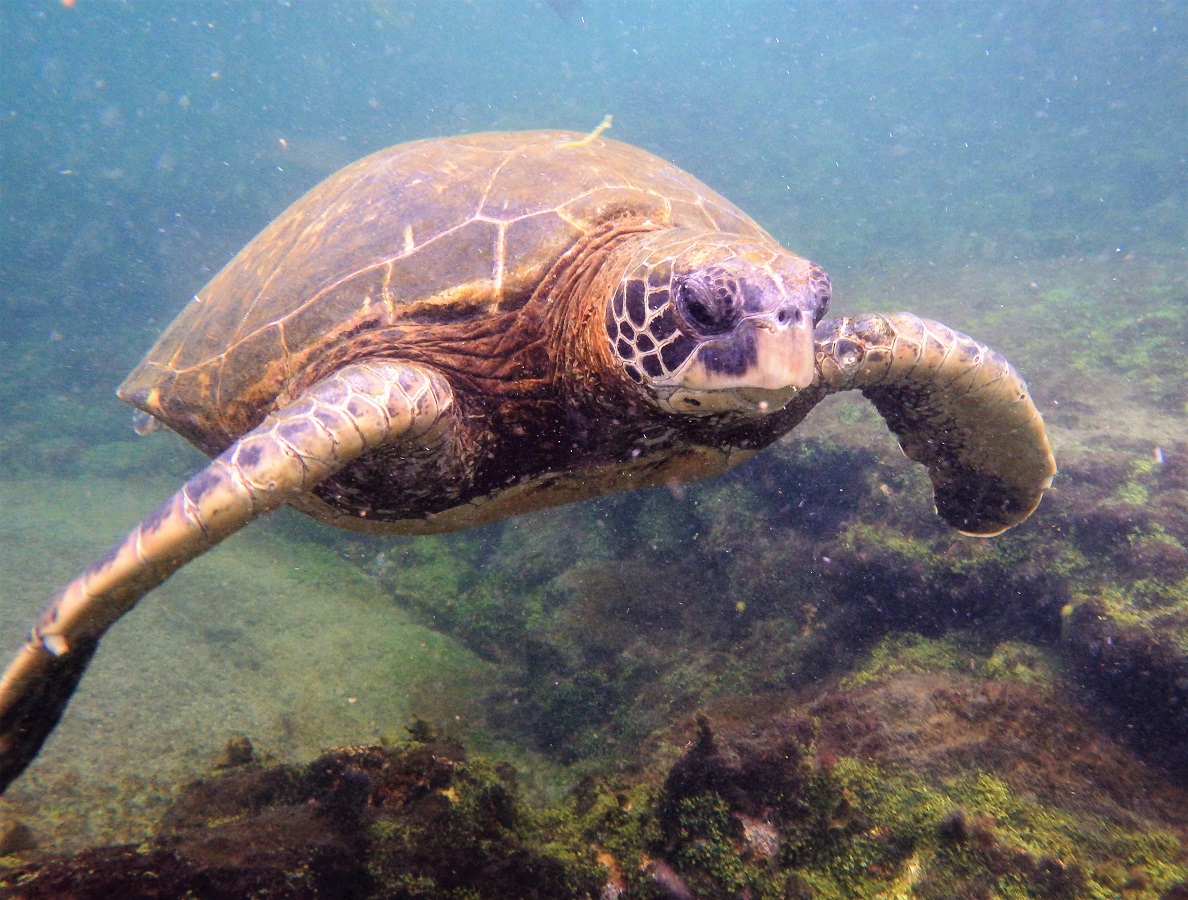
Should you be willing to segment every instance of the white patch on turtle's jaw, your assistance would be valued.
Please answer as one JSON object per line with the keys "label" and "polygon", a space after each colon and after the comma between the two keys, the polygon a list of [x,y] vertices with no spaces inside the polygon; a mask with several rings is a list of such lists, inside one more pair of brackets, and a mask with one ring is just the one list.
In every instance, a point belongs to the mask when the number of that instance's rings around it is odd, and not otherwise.
{"label": "white patch on turtle's jaw", "polygon": [[800,389],[791,387],[779,391],[773,391],[751,388],[739,388],[711,391],[694,391],[682,388],[656,389],[656,404],[667,412],[683,415],[706,416],[727,413],[741,413],[748,416],[757,417],[777,412],[789,403]]}
{"label": "white patch on turtle's jaw", "polygon": [[760,416],[781,410],[799,391],[813,384],[816,373],[812,322],[805,317],[800,324],[789,326],[767,321],[767,317],[758,317],[740,326],[751,330],[748,339],[754,341],[755,361],[740,372],[719,371],[706,364],[704,353],[715,345],[709,340],[699,348],[669,377],[650,381],[659,405],[667,411],[687,415],[709,415],[727,412],[737,412]]}

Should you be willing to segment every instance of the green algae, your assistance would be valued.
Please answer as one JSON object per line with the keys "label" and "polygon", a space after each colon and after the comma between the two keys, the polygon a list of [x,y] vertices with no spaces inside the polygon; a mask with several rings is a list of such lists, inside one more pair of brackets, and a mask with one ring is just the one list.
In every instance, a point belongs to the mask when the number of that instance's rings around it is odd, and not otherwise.
{"label": "green algae", "polygon": [[384,551],[380,565],[388,575],[385,581],[391,591],[401,600],[414,608],[419,608],[432,615],[440,615],[452,622],[465,616],[465,611],[457,608],[462,601],[467,587],[477,579],[470,545],[474,542],[463,537],[451,536],[430,536],[414,539],[394,539],[391,549]]}
{"label": "green algae", "polygon": [[678,869],[685,872],[696,872],[700,879],[712,884],[712,893],[728,896],[757,887],[761,879],[741,857],[732,839],[732,820],[730,808],[721,797],[712,794],[680,799],[673,813],[674,823],[672,839],[677,848],[671,859]]}
{"label": "green algae", "polygon": [[1107,583],[1095,589],[1080,591],[1062,612],[1066,629],[1074,622],[1079,608],[1089,610],[1092,616],[1125,630],[1142,633],[1154,629],[1159,639],[1175,646],[1180,654],[1188,655],[1188,576],[1176,582],[1169,582],[1154,578],[1144,578],[1127,584]]}
{"label": "green algae", "polygon": [[1132,544],[1150,543],[1162,545],[1180,550],[1185,550],[1184,544],[1166,528],[1158,523],[1153,523],[1144,528],[1141,528],[1127,536],[1127,540]]}
{"label": "green algae", "polygon": [[989,645],[984,637],[971,632],[956,632],[933,638],[909,632],[892,634],[882,639],[870,652],[862,663],[842,678],[840,683],[843,688],[852,689],[901,676],[934,672],[950,672],[997,680],[1015,681],[1026,684],[1052,685],[1061,672],[1061,665],[1051,652],[1036,645],[1014,640],[1007,640]]}
{"label": "green algae", "polygon": [[1024,684],[1041,685],[1053,685],[1063,669],[1060,661],[1051,654],[1034,645],[1018,641],[1003,641],[994,647],[993,652],[978,664],[976,674],[991,679],[1017,681]]}
{"label": "green algae", "polygon": [[425,788],[396,804],[391,811],[381,810],[369,827],[372,838],[367,867],[384,895],[412,898],[444,898],[448,900],[515,895],[527,897],[554,898],[592,896],[606,877],[590,846],[575,840],[574,831],[563,828],[563,817],[533,811],[522,803],[516,788],[514,769],[473,756],[457,761],[428,746],[405,751],[405,760],[429,751]]}
{"label": "green algae", "polygon": [[[946,800],[992,826],[976,840],[942,845],[938,863],[965,877],[974,874],[993,882],[1004,898],[1067,897],[1113,898],[1113,885],[1098,882],[1096,873],[1111,860],[1125,860],[1132,873],[1141,872],[1147,887],[1129,896],[1156,899],[1171,885],[1188,878],[1188,863],[1183,846],[1171,831],[1152,827],[1138,831],[1120,828],[1117,824],[1104,828],[1097,822],[1020,796],[994,775],[982,774],[962,778],[942,791]],[[1072,873],[1065,879],[1037,879],[1031,861],[1046,861],[1042,867],[1051,873]],[[997,872],[1013,859],[1023,871]]]}
{"label": "green algae", "polygon": [[972,883],[990,884],[1003,900],[1034,900],[1065,897],[1093,900],[1115,897],[1117,873],[1108,867],[1111,860],[1125,860],[1128,879],[1146,886],[1127,894],[1135,900],[1156,900],[1166,888],[1188,877],[1185,849],[1171,831],[1103,829],[1096,823],[1022,797],[993,774],[971,774],[940,786],[912,773],[892,771],[852,758],[841,758],[827,771],[817,771],[813,790],[819,804],[807,822],[784,836],[778,870],[749,861],[739,852],[726,805],[720,796],[682,802],[680,810],[680,837],[690,843],[675,857],[684,872],[695,872],[713,887],[705,896],[729,896],[743,888],[755,889],[758,896],[777,896],[793,873],[817,891],[813,896],[845,898],[965,896]]}
{"label": "green algae", "polygon": [[1128,900],[1153,900],[1188,877],[1188,853],[1172,831],[1149,824],[1099,820],[1083,806],[1075,811],[1025,795],[994,773],[973,771],[944,779],[846,756],[827,761],[801,754],[799,764],[788,758],[782,765],[798,766],[792,794],[753,795],[746,805],[759,804],[776,824],[774,854],[743,836],[748,818],[727,797],[736,796],[739,784],[730,777],[684,783],[667,801],[649,779],[623,789],[606,782],[580,787],[562,806],[541,814],[559,843],[595,844],[619,864],[630,896],[653,897],[646,874],[650,858],[664,857],[699,897],[803,897],[848,899],[968,897],[986,889],[1005,900],[1105,900],[1126,883]]}
{"label": "green algae", "polygon": [[939,671],[958,671],[971,668],[967,662],[973,659],[970,637],[952,634],[932,639],[913,633],[902,633],[887,636],[872,649],[865,662],[845,676],[841,683],[844,687],[853,688],[900,675]]}
{"label": "green algae", "polygon": [[1127,480],[1118,487],[1115,496],[1120,502],[1135,506],[1144,506],[1151,500],[1151,489],[1145,478],[1157,470],[1157,462],[1151,457],[1141,457],[1132,462],[1130,467]]}
{"label": "green algae", "polygon": [[855,523],[847,528],[841,537],[841,542],[844,546],[855,549],[867,547],[874,549],[894,559],[898,563],[906,565],[925,565],[935,560],[935,554],[927,541],[904,533],[893,527],[870,523]]}

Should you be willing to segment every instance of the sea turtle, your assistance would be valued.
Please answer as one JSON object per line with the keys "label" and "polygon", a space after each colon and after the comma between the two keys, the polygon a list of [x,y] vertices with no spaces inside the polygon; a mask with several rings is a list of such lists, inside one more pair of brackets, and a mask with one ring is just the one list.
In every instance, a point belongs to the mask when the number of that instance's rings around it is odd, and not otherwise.
{"label": "sea turtle", "polygon": [[943,325],[906,313],[823,319],[832,291],[822,268],[783,249],[743,212],[688,174],[648,152],[599,136],[543,131],[483,134],[412,142],[375,153],[332,176],[305,195],[248,244],[188,305],[118,390],[144,423],[164,424],[214,459],[53,600],[0,681],[0,786],[19,775],[51,732],[106,629],[177,569],[254,519],[286,503],[326,523],[357,530],[411,534],[452,531],[595,495],[709,477],[745,460],[792,429],[825,395],[856,388],[876,405],[908,456],[928,467],[940,516],[963,533],[992,536],[1020,522],[1034,510],[1055,472],[1044,427],[1022,379],[998,353]]}

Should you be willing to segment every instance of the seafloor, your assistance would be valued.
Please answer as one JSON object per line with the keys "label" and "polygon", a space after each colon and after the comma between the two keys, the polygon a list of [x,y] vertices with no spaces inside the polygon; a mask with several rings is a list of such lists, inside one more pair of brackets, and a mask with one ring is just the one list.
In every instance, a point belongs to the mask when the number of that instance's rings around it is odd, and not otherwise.
{"label": "seafloor", "polygon": [[[862,398],[833,398],[790,437],[734,475],[687,489],[609,498],[447,538],[373,540],[331,533],[288,513],[256,525],[177,575],[111,632],[56,735],[0,804],[0,889],[22,897],[225,896],[864,898],[1188,898],[1188,283],[1182,269],[1117,253],[1101,258],[1002,263],[997,255],[959,267],[877,261],[861,272],[834,272],[837,312],[906,309],[943,320],[999,348],[1024,372],[1048,424],[1061,475],[1033,519],[993,541],[960,537],[933,519],[925,473],[909,464]],[[45,598],[171,490],[201,460],[168,434],[138,440],[94,418],[120,415],[101,384],[62,376],[85,335],[0,338],[14,373],[0,388],[0,631],[14,645]]]}

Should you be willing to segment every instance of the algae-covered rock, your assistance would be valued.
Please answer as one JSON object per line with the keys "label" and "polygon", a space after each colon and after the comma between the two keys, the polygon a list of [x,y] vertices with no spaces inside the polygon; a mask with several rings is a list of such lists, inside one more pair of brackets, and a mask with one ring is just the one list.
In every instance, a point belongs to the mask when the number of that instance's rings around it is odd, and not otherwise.
{"label": "algae-covered rock", "polygon": [[1102,734],[1092,713],[1061,696],[1062,686],[1008,678],[989,682],[953,670],[940,649],[932,669],[883,675],[818,697],[726,703],[651,740],[630,768],[586,778],[558,804],[540,809],[523,800],[513,768],[469,755],[457,742],[439,740],[424,722],[412,729],[419,739],[393,747],[351,747],[331,751],[307,766],[242,764],[184,788],[149,841],[54,857],[26,847],[0,870],[0,888],[27,898],[225,896],[401,898],[760,898],[1008,898],[1012,900],[1156,900],[1176,896],[1188,878],[1188,795]]}
{"label": "algae-covered rock", "polygon": [[16,891],[22,898],[99,897],[180,897],[184,896],[318,898],[536,898],[554,900],[597,897],[607,875],[588,846],[566,845],[555,831],[544,832],[518,797],[512,770],[469,759],[459,744],[410,743],[399,748],[361,747],[333,750],[304,767],[251,765],[188,786],[164,817],[155,839],[144,844],[99,848],[69,857],[26,857],[16,865],[0,871],[0,891]]}
{"label": "algae-covered rock", "polygon": [[[859,478],[829,442],[810,439],[738,474],[664,498],[665,509],[689,523],[697,536],[678,557],[662,540],[654,552],[637,515],[607,520],[610,531],[629,530],[641,537],[637,551],[608,560],[605,552],[573,564],[532,595],[505,594],[513,608],[531,595],[544,600],[505,634],[511,684],[490,694],[491,712],[508,733],[568,760],[602,752],[614,741],[631,743],[670,719],[724,695],[811,687],[824,677],[857,677],[853,667],[888,635],[911,633],[998,648],[996,659],[979,658],[971,675],[1046,682],[1057,664],[1120,714],[1104,726],[1178,767],[1188,761],[1188,565],[1188,451],[1178,445],[1162,448],[1158,460],[1122,448],[1070,454],[1067,468],[1038,520],[992,541],[963,539],[934,525],[910,495],[920,488],[895,468],[876,466]],[[804,513],[792,486],[813,480],[844,489],[827,519]],[[825,461],[836,462],[847,473],[837,482]],[[805,505],[829,505],[822,493]],[[1141,492],[1142,504],[1124,499]]]}
{"label": "algae-covered rock", "polygon": [[[649,848],[670,866],[695,897],[796,896],[852,898],[901,897],[1105,898],[1126,884],[1125,897],[1157,900],[1188,877],[1188,794],[1157,768],[1136,762],[1124,746],[1104,736],[1100,721],[1058,682],[1046,686],[1022,680],[983,681],[941,662],[933,671],[890,672],[856,686],[835,688],[813,702],[716,707],[713,716],[670,736],[673,742],[688,741],[683,755],[670,769],[655,807],[660,832]],[[1116,864],[1127,862],[1120,880]],[[667,741],[653,747],[661,755]]]}

